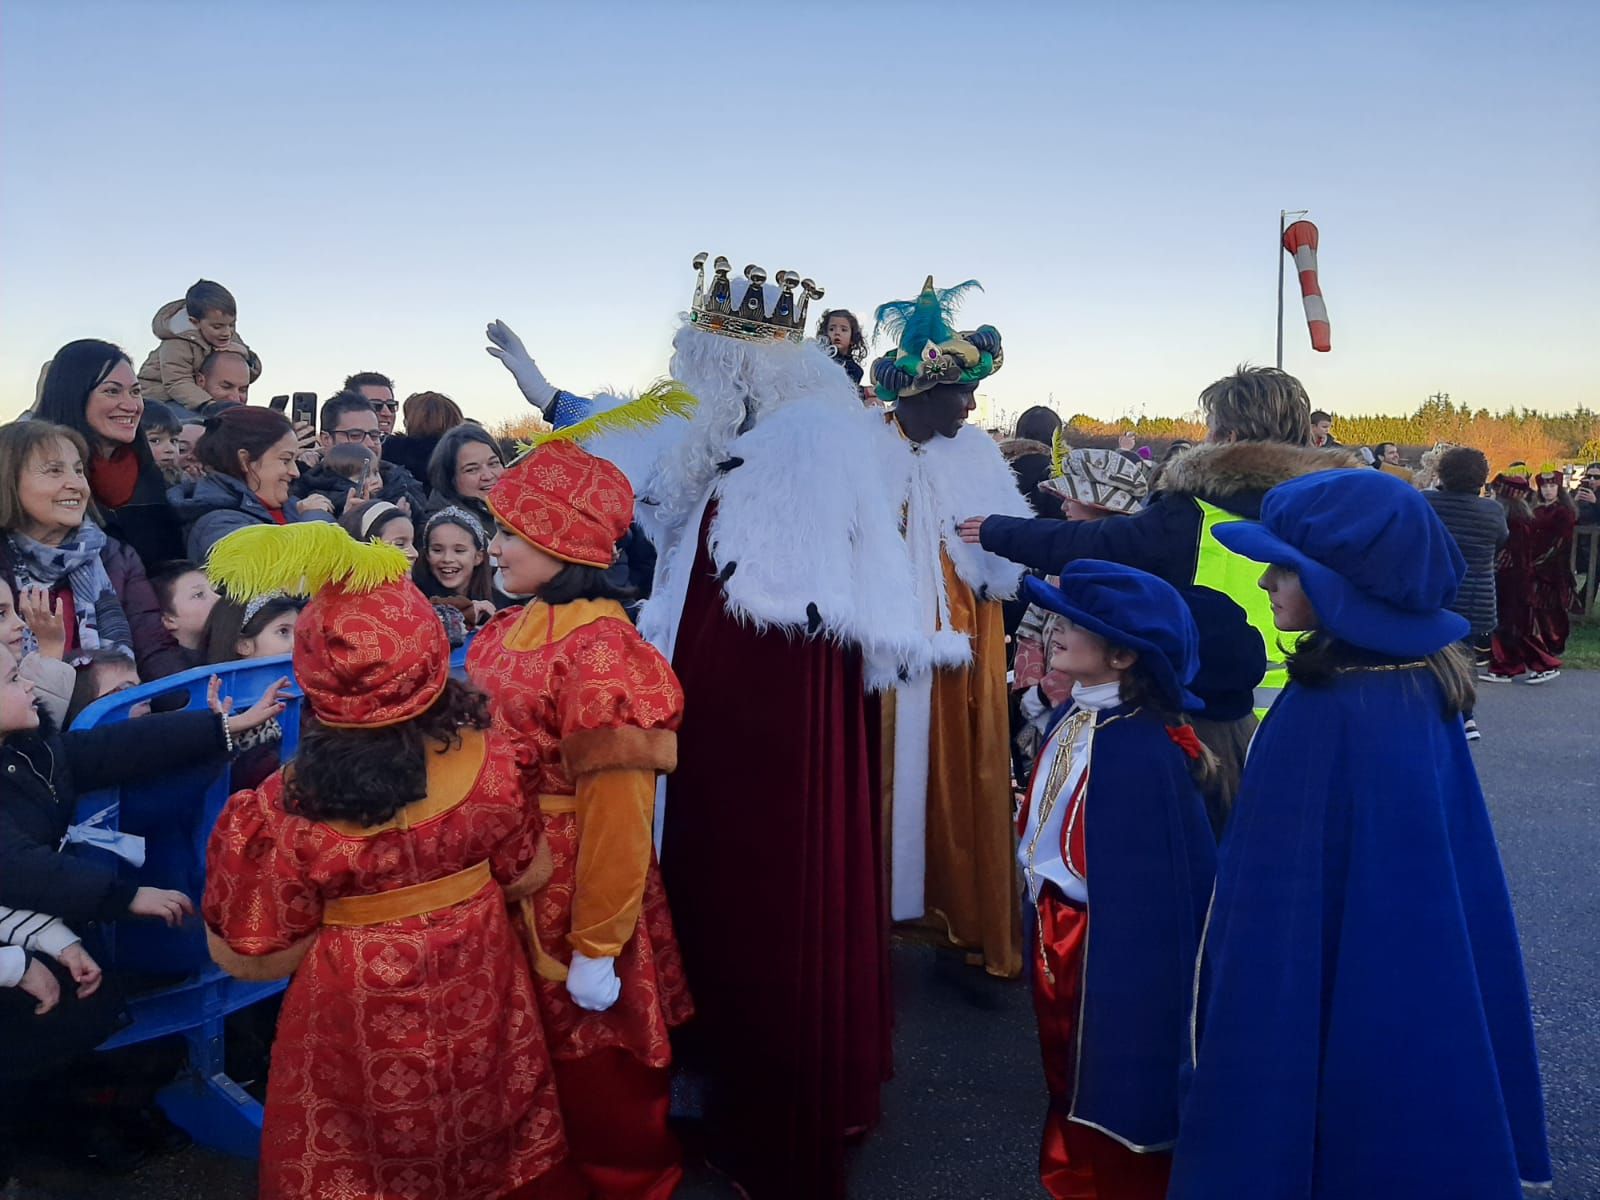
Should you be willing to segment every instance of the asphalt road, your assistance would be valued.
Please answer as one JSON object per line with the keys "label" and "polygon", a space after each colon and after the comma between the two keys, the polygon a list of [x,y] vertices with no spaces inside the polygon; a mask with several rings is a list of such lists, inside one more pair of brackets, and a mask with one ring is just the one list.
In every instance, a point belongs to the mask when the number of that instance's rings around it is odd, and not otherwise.
{"label": "asphalt road", "polygon": [[[1520,923],[1542,1059],[1558,1200],[1600,1200],[1600,880],[1600,672],[1574,672],[1542,687],[1484,685],[1478,715],[1485,734],[1475,753],[1498,833]],[[899,941],[894,952],[898,1002],[897,1077],[887,1090],[885,1122],[854,1155],[850,1194],[857,1200],[888,1200],[913,1195],[932,1200],[1006,1200],[1038,1196],[1034,1165],[1044,1094],[1027,995],[1021,985],[995,982],[954,956],[915,942]],[[25,1183],[5,1192],[7,1200],[244,1200],[254,1196],[251,1166],[193,1148],[117,1181],[96,1179],[34,1167]],[[715,1181],[695,1179],[679,1192],[685,1200],[708,1200],[733,1194]]]}

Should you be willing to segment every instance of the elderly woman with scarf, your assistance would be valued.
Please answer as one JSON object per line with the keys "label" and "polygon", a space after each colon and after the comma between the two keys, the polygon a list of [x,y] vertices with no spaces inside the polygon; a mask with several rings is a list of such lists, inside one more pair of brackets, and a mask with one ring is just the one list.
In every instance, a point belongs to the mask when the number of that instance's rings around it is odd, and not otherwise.
{"label": "elderly woman with scarf", "polygon": [[48,647],[69,658],[74,652],[105,648],[122,650],[136,661],[142,679],[153,679],[180,671],[186,666],[180,647],[162,624],[159,604],[138,555],[85,516],[94,513],[88,472],[89,446],[75,430],[35,420],[0,427],[0,575],[10,585],[18,607],[30,623],[25,633],[25,652],[39,650],[41,638],[60,644]]}

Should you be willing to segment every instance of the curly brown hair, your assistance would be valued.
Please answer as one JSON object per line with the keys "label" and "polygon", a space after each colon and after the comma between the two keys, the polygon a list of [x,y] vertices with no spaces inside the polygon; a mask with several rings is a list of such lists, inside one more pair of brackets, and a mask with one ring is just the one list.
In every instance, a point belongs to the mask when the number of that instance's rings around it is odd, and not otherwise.
{"label": "curly brown hair", "polygon": [[460,747],[462,729],[485,730],[491,724],[486,694],[452,678],[434,704],[419,717],[399,725],[375,729],[334,729],[317,720],[309,705],[303,706],[301,742],[292,763],[284,773],[284,798],[287,811],[315,820],[349,820],[365,828],[380,825],[427,794],[427,756],[430,749],[439,755]]}

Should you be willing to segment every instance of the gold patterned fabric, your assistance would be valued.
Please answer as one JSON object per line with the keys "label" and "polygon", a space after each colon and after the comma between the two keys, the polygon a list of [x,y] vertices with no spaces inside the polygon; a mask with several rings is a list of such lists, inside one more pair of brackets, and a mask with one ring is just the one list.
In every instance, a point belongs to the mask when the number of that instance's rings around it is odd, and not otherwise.
{"label": "gold patterned fabric", "polygon": [[1015,865],[1009,757],[1003,613],[998,601],[979,601],[941,549],[941,563],[950,606],[951,627],[972,636],[972,662],[967,666],[937,669],[932,684],[927,801],[926,902],[929,915],[957,945],[981,951],[988,973],[1010,979],[1021,972],[1020,904]]}
{"label": "gold patterned fabric", "polygon": [[[531,978],[500,889],[534,865],[540,827],[521,788],[512,749],[495,735],[467,734],[460,748],[438,757],[429,784],[450,779],[466,790],[441,812],[374,831],[347,832],[284,811],[282,772],[230,799],[211,836],[202,912],[209,930],[233,954],[257,960],[305,949],[286,994],[275,1040],[263,1131],[259,1195],[265,1200],[492,1200],[545,1174],[567,1155],[552,1069]],[[453,876],[486,861],[495,882],[448,907],[375,924],[334,926],[324,923],[329,904],[388,894]]]}

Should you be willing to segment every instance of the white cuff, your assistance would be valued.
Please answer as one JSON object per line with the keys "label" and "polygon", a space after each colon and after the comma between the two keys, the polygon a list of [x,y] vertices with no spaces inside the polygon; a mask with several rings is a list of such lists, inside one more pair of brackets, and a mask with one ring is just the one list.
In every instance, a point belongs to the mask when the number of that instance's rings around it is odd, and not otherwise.
{"label": "white cuff", "polygon": [[18,946],[0,947],[0,987],[14,987],[20,983],[25,973],[27,965],[27,952]]}

